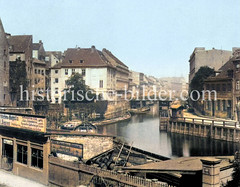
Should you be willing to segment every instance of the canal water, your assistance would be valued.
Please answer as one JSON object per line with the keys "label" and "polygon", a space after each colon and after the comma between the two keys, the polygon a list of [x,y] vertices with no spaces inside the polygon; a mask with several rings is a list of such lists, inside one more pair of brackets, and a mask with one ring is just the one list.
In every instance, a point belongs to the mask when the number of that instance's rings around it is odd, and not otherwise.
{"label": "canal water", "polygon": [[158,154],[167,157],[172,158],[176,157],[201,156],[218,156],[233,155],[240,147],[238,143],[217,140],[213,140],[208,138],[204,138],[173,133],[168,133],[164,131],[159,131],[159,126],[158,105],[156,104],[151,107],[151,111],[149,113],[145,114],[134,115],[129,121],[121,122],[104,126],[98,127],[99,132],[120,137],[120,139],[126,141],[129,145],[133,144],[133,146],[138,148]]}

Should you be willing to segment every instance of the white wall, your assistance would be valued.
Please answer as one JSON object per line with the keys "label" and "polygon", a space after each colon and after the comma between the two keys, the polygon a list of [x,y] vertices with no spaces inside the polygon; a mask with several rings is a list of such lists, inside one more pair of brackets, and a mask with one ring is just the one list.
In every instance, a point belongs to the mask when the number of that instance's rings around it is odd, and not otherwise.
{"label": "white wall", "polygon": [[[82,69],[85,69],[85,77],[84,75],[85,84],[89,86],[92,89],[99,92],[103,92],[104,96],[108,90],[115,90],[115,85],[116,81],[115,78],[115,74],[113,70],[106,67],[102,68],[67,68],[55,69],[51,69],[51,83],[52,103],[55,103],[55,98],[59,96],[59,104],[61,101],[61,94],[60,96],[61,91],[63,91],[66,86],[65,81],[69,79],[73,72],[72,69],[75,69],[75,72],[78,73],[82,74]],[[103,88],[100,88],[100,80],[104,81],[103,82]],[[55,88],[58,88],[59,92],[59,94],[55,94]],[[68,75],[65,75],[65,69],[68,69]],[[55,82],[55,78],[58,78],[58,83]],[[55,70],[59,70],[58,71],[56,75]]]}

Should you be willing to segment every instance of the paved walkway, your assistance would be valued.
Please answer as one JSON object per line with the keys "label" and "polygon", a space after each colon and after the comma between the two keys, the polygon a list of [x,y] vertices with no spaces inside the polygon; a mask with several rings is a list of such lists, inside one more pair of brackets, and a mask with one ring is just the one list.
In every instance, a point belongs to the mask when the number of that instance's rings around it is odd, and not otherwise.
{"label": "paved walkway", "polygon": [[218,118],[210,116],[206,116],[193,114],[188,112],[185,110],[183,112],[184,117],[195,118],[201,119],[212,120],[219,120],[229,122],[237,122],[234,120],[226,119],[222,118]]}
{"label": "paved walkway", "polygon": [[11,173],[4,170],[0,170],[0,187],[1,187],[1,184],[5,184],[6,186],[7,187],[45,187],[47,186],[38,183],[34,181],[14,175]]}

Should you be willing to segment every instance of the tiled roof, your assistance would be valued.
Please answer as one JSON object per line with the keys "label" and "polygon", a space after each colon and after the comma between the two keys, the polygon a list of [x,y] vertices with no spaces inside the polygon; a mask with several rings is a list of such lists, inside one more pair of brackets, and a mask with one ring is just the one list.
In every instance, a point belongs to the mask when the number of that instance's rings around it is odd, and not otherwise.
{"label": "tiled roof", "polygon": [[102,51],[106,53],[119,64],[128,68],[128,66],[127,66],[121,61],[111,53],[112,52],[104,48]]}
{"label": "tiled roof", "polygon": [[114,67],[105,57],[102,52],[94,48],[93,46],[92,48],[70,48],[65,51],[65,56],[63,59],[62,63],[59,63],[54,66],[53,69],[56,68],[64,67],[67,68],[67,67],[71,68],[76,67],[74,68],[81,67],[109,67],[114,68]]}
{"label": "tiled roof", "polygon": [[29,45],[29,44],[32,40],[32,35],[18,35],[14,36],[9,36],[8,41],[11,48],[10,52],[25,52]]}
{"label": "tiled roof", "polygon": [[52,54],[53,55],[60,60],[61,58],[62,60],[62,52],[60,51],[46,51],[46,56],[48,56]]}

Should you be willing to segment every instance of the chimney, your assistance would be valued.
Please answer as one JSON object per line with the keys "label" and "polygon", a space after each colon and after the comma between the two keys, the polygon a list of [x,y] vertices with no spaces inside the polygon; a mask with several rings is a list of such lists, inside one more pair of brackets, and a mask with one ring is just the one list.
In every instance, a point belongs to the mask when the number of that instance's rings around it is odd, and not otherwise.
{"label": "chimney", "polygon": [[40,41],[39,39],[39,44],[43,44],[41,39]]}
{"label": "chimney", "polygon": [[96,49],[94,45],[92,45],[91,48],[91,52],[93,53]]}

